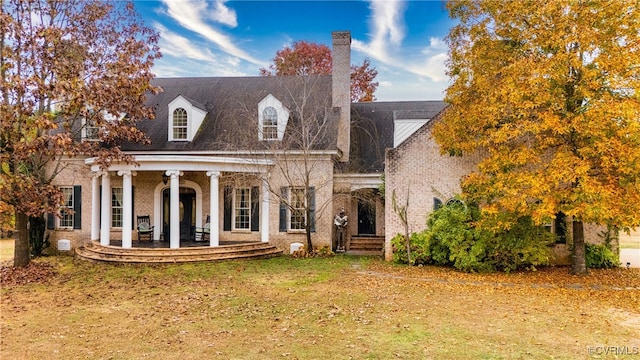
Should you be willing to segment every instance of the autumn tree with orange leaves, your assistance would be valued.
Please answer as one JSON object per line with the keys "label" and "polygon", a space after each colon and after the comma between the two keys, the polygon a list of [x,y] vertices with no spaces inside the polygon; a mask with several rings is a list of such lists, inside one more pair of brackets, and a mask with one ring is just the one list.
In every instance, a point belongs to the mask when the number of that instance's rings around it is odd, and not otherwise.
{"label": "autumn tree with orange leaves", "polygon": [[[154,90],[149,83],[153,76],[150,71],[154,60],[160,56],[157,45],[158,35],[143,24],[131,3],[99,1],[61,0],[1,0],[0,28],[3,35],[0,44],[0,92],[2,99],[0,106],[0,201],[13,206],[16,212],[16,227],[17,231],[14,262],[15,266],[26,266],[30,261],[27,225],[29,219],[42,219],[46,212],[57,213],[63,201],[63,195],[53,182],[65,165],[63,159],[80,155],[97,157],[103,166],[113,161],[130,161],[120,150],[119,145],[122,141],[149,141],[135,126],[137,120],[152,117],[152,110],[144,107],[145,93]],[[82,135],[91,132],[97,141],[81,141]]]}
{"label": "autumn tree with orange leaves", "polygon": [[640,225],[640,10],[638,2],[616,1],[514,1],[510,2],[461,0],[447,3],[450,15],[459,22],[448,34],[449,53],[448,70],[453,82],[446,92],[446,100],[450,105],[434,132],[444,154],[466,154],[481,150],[486,154],[477,171],[462,181],[466,197],[483,204],[483,212],[490,220],[483,224],[495,228],[508,228],[516,216],[530,215],[538,224],[548,222],[561,212],[572,218],[573,273],[586,274],[584,234],[584,223],[591,223],[626,228]]}
{"label": "autumn tree with orange leaves", "polygon": [[[277,52],[268,69],[264,68],[260,68],[260,75],[264,76],[281,75],[314,75],[331,74],[332,68],[332,57],[331,50],[326,45],[304,41],[295,41],[291,47],[287,46]],[[379,83],[374,81],[378,73],[376,69],[372,68],[369,60],[365,59],[361,65],[351,65],[351,90],[350,97],[352,102],[370,102],[375,100],[375,92]]]}

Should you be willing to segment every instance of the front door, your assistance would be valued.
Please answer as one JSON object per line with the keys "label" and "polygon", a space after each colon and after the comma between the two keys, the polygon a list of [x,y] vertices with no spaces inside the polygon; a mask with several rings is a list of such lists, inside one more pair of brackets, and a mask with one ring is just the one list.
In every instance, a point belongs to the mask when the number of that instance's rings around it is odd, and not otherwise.
{"label": "front door", "polygon": [[376,235],[376,213],[375,202],[361,199],[358,202],[358,235]]}
{"label": "front door", "polygon": [[[180,238],[182,240],[189,240],[193,238],[193,232],[195,228],[195,190],[184,187],[180,187],[179,196],[179,204]],[[167,240],[170,233],[169,229],[170,221],[170,189],[165,189],[163,192],[163,232],[165,236],[165,240]]]}

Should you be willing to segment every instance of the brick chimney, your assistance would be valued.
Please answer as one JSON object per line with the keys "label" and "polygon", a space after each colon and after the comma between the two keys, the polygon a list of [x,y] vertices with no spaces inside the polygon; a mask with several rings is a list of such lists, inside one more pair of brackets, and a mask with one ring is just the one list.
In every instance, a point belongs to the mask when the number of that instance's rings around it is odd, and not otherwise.
{"label": "brick chimney", "polygon": [[351,40],[350,31],[336,31],[332,33],[333,48],[332,51],[332,105],[335,111],[339,112],[339,126],[338,131],[337,146],[342,152],[342,156],[339,161],[345,162],[349,161],[350,139],[350,70],[351,66],[350,57],[350,50]]}

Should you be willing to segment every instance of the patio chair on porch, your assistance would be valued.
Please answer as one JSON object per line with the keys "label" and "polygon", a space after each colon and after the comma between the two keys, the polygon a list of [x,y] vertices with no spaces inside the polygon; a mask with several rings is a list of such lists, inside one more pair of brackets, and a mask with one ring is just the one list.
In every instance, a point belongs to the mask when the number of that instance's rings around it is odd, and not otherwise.
{"label": "patio chair on porch", "polygon": [[206,241],[209,239],[210,231],[210,217],[211,216],[207,215],[206,221],[203,227],[197,227],[195,228],[194,237],[194,241],[198,242],[199,241]]}
{"label": "patio chair on porch", "polygon": [[153,240],[154,228],[155,227],[150,225],[150,215],[143,215],[141,216],[137,216],[137,224],[138,236],[138,240],[142,240],[143,236],[148,236],[149,241]]}

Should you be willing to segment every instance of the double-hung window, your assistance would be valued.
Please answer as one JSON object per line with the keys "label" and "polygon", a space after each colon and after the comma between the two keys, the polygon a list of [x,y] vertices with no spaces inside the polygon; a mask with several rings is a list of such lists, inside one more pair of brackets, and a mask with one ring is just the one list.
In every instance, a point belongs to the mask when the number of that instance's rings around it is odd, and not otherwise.
{"label": "double-hung window", "polygon": [[285,232],[289,231],[298,232],[305,229],[308,223],[311,232],[315,232],[315,187],[311,186],[306,189],[303,187],[280,187],[279,232]]}
{"label": "double-hung window", "polygon": [[278,138],[278,132],[277,134],[278,124],[278,116],[277,111],[274,107],[270,106],[265,108],[263,112],[262,135],[263,140],[273,140]]}
{"label": "double-hung window", "polygon": [[183,108],[178,108],[173,111],[172,127],[173,135],[173,140],[187,140],[188,128],[188,118],[187,111]]}
{"label": "double-hung window", "polygon": [[86,119],[85,122],[84,127],[85,135],[85,139],[89,141],[96,141],[100,139],[99,136],[100,127],[96,126],[96,124],[95,120],[91,119]]}
{"label": "double-hung window", "polygon": [[257,114],[258,140],[261,141],[283,141],[285,131],[289,118],[289,110],[282,104],[283,103],[271,94],[267,94],[258,104]]}
{"label": "double-hung window", "polygon": [[234,196],[234,229],[239,230],[250,230],[251,222],[251,188],[236,188]]}
{"label": "double-hung window", "polygon": [[74,209],[75,205],[74,200],[74,187],[61,187],[60,189],[63,195],[64,203],[61,210],[61,216],[59,222],[59,228],[73,228],[74,224]]}
{"label": "double-hung window", "polygon": [[290,203],[291,207],[290,212],[290,230],[304,230],[306,223],[306,207],[305,192],[304,188],[291,188],[291,196]]}
{"label": "double-hung window", "polygon": [[111,205],[112,209],[112,214],[111,227],[117,228],[121,228],[123,225],[123,188],[112,188],[112,201]]}
{"label": "double-hung window", "polygon": [[225,186],[224,191],[224,198],[223,231],[260,231],[260,201],[259,187],[255,186],[245,186],[237,187]]}
{"label": "double-hung window", "polygon": [[81,186],[77,185],[73,186],[64,186],[58,187],[63,197],[63,202],[59,212],[59,216],[55,216],[54,213],[47,213],[47,229],[53,230],[56,229],[81,229],[82,218],[81,207],[82,202],[81,195]]}

